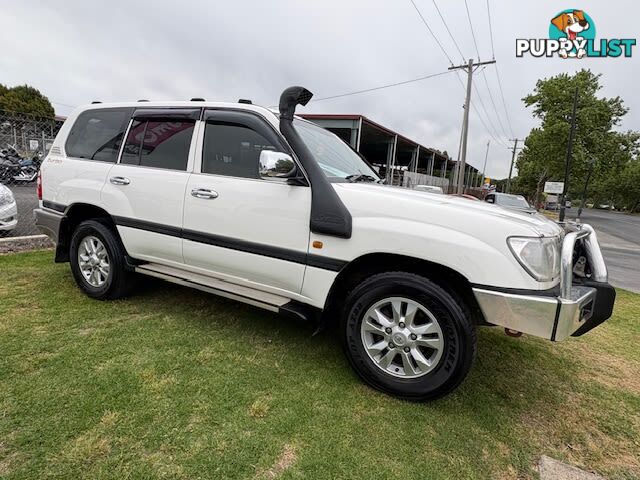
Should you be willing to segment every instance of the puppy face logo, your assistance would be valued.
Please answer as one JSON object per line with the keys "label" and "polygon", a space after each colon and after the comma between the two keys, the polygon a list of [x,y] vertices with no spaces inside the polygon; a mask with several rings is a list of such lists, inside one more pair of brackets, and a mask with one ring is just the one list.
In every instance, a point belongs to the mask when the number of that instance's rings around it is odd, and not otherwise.
{"label": "puppy face logo", "polygon": [[550,38],[559,40],[563,38],[569,40],[571,48],[567,48],[567,42],[564,47],[559,51],[559,55],[563,58],[573,57],[578,58],[583,58],[586,54],[585,46],[587,38],[594,38],[595,32],[587,37],[584,32],[592,28],[592,20],[581,10],[567,10],[560,13],[551,19],[550,34]]}
{"label": "puppy face logo", "polygon": [[550,21],[559,30],[566,33],[567,37],[571,40],[575,40],[578,34],[589,28],[589,22],[585,19],[584,12],[580,10],[575,10],[569,13],[561,13]]}

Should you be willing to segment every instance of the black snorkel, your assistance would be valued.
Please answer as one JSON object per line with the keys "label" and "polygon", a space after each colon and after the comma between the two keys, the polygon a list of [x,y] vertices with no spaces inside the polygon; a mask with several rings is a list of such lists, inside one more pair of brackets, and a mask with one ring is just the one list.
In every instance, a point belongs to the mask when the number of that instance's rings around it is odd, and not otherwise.
{"label": "black snorkel", "polygon": [[312,197],[310,223],[310,230],[315,233],[345,238],[350,238],[352,233],[352,217],[308,148],[299,135],[292,124],[297,104],[306,105],[312,97],[313,93],[302,87],[295,86],[285,89],[281,95],[279,103],[280,119],[280,131],[293,149],[307,174],[312,190]]}

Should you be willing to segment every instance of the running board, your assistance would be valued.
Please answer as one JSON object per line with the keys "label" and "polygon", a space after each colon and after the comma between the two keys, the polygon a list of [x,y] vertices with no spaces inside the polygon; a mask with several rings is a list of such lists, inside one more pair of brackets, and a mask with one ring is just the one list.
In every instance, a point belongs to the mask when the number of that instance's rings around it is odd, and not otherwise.
{"label": "running board", "polygon": [[214,278],[159,264],[149,263],[135,266],[135,272],[165,280],[177,284],[197,289],[202,291],[245,303],[277,313],[288,310],[285,306],[291,302],[289,298],[238,285]]}

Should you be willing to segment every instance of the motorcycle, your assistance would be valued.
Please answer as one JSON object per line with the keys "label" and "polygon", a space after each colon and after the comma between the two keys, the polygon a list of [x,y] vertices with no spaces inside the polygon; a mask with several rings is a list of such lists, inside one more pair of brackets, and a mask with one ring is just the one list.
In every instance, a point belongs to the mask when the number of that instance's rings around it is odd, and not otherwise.
{"label": "motorcycle", "polygon": [[0,151],[0,181],[7,183],[10,181],[27,183],[35,181],[42,162],[38,153],[31,158],[23,158],[13,147],[9,147]]}

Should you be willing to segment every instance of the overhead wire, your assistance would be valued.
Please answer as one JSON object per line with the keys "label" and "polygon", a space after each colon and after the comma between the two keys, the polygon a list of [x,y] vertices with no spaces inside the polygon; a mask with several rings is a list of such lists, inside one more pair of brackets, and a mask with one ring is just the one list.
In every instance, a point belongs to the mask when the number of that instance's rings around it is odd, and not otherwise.
{"label": "overhead wire", "polygon": [[[511,121],[506,102],[503,88],[501,79],[500,70],[498,64],[494,64],[495,68],[496,76],[498,84],[501,97],[502,103],[510,133],[512,138],[515,138],[514,132]],[[486,5],[490,36],[492,53],[492,57],[495,61],[495,53],[493,33],[491,17],[490,2],[489,0],[486,0]]]}
{"label": "overhead wire", "polygon": [[312,102],[316,102],[360,94],[374,91],[393,87],[407,84],[417,82],[436,77],[447,74],[452,72],[448,70],[441,72],[437,73],[423,76],[408,80],[387,84],[365,89],[324,97],[313,99],[312,98]]}

